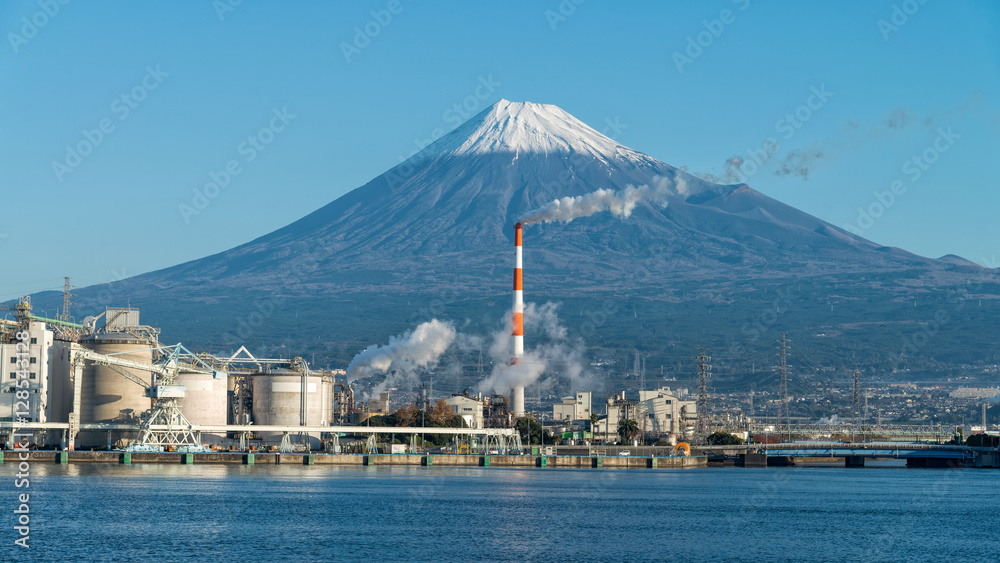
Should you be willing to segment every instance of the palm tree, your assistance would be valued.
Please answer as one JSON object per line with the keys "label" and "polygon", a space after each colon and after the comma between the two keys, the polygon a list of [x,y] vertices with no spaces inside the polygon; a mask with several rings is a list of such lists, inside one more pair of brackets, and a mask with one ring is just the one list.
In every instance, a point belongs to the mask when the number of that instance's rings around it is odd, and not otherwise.
{"label": "palm tree", "polygon": [[622,439],[622,442],[629,443],[640,433],[638,422],[633,419],[623,419],[619,421],[618,428],[618,433]]}

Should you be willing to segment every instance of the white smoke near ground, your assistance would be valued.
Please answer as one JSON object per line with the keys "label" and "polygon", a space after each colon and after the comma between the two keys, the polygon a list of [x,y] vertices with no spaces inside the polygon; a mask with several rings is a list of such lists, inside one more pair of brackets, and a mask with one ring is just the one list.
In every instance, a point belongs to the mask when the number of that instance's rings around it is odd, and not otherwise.
{"label": "white smoke near ground", "polygon": [[675,181],[657,175],[650,184],[641,185],[637,187],[630,184],[620,190],[602,188],[590,193],[579,196],[559,198],[524,214],[517,221],[525,225],[554,221],[567,223],[575,219],[589,216],[604,211],[609,211],[614,215],[627,219],[640,201],[646,201],[666,207],[669,197],[686,194],[688,190],[683,178],[679,178]]}
{"label": "white smoke near ground", "polygon": [[354,357],[347,369],[347,378],[349,382],[381,374],[386,374],[386,379],[366,394],[366,398],[376,397],[386,389],[406,384],[419,383],[419,371],[436,366],[440,358],[456,339],[457,331],[451,322],[432,319],[401,335],[391,337],[389,343],[383,346],[372,345]]}
{"label": "white smoke near ground", "polygon": [[[477,385],[477,392],[507,394],[516,386],[528,386],[540,383],[542,390],[551,390],[563,382],[574,389],[591,388],[596,382],[593,375],[586,373],[585,347],[581,338],[571,336],[557,315],[558,304],[553,303],[537,304],[527,303],[524,310],[524,329],[537,344],[526,351],[517,365],[511,367],[512,342],[511,311],[506,312],[503,327],[486,337],[458,332],[453,323],[435,319],[421,324],[411,331],[391,338],[385,346],[372,345],[354,357],[347,369],[347,380],[353,382],[381,375],[386,378],[361,395],[364,400],[374,399],[387,389],[421,385],[423,375],[430,369],[437,368],[437,377],[456,383],[460,380],[462,367],[457,361],[440,365],[444,354],[452,349],[464,354],[480,350],[487,352],[494,366],[490,374]],[[545,380],[538,382],[544,373]]]}
{"label": "white smoke near ground", "polygon": [[[512,342],[510,318],[509,312],[503,327],[492,334],[488,349],[494,365],[492,372],[478,385],[478,391],[486,393],[494,392],[507,395],[515,386],[528,386],[538,383],[545,389],[552,389],[560,382],[567,382],[571,388],[579,389],[593,384],[593,376],[585,373],[585,348],[582,339],[571,337],[557,316],[557,303],[547,303],[540,305],[527,303],[524,310],[525,333],[531,335],[531,339],[539,343],[527,349],[517,365],[510,365]],[[542,374],[548,374],[544,381],[538,382]]]}
{"label": "white smoke near ground", "polygon": [[844,422],[844,420],[839,418],[838,415],[835,414],[829,417],[822,417],[813,424],[822,425],[835,425],[840,424]]}

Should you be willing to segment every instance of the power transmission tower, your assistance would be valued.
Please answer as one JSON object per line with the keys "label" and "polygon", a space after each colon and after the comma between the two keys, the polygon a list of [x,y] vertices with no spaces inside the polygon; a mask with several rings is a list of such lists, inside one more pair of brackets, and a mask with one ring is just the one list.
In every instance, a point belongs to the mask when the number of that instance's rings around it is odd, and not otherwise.
{"label": "power transmission tower", "polygon": [[702,348],[698,357],[699,385],[699,391],[696,405],[697,413],[697,422],[696,431],[698,442],[704,442],[707,437],[707,429],[708,423],[707,419],[709,406],[708,401],[707,379],[711,368],[710,362],[711,358],[706,355],[704,347]]}
{"label": "power transmission tower", "polygon": [[64,277],[64,291],[62,312],[59,319],[66,322],[70,322],[71,291],[70,277]]}
{"label": "power transmission tower", "polygon": [[[638,381],[641,377],[640,354],[638,350],[634,350],[634,358],[633,369],[632,373]],[[642,391],[642,381],[639,381],[640,389]]]}
{"label": "power transmission tower", "polygon": [[860,429],[860,390],[859,386],[860,382],[860,371],[856,368],[853,374],[853,386],[852,403],[853,407],[854,429]]}
{"label": "power transmission tower", "polygon": [[646,390],[645,370],[646,358],[644,357],[639,357],[638,352],[636,357],[638,365],[640,387],[640,391]]}
{"label": "power transmission tower", "polygon": [[860,409],[860,371],[856,368],[853,374],[853,392],[852,396],[853,414],[855,420],[855,424],[858,424],[860,417],[861,410]]}
{"label": "power transmission tower", "polygon": [[778,420],[779,426],[783,429],[788,429],[789,423],[788,400],[788,372],[787,355],[790,348],[790,342],[786,337],[786,333],[782,333],[779,342],[779,364],[778,369],[780,377],[779,392],[779,403]]}

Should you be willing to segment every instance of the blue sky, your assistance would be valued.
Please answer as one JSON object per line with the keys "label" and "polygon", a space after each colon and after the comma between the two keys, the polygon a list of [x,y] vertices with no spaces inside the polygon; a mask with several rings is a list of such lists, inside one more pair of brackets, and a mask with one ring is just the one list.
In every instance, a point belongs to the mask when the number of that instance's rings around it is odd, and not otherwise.
{"label": "blue sky", "polygon": [[[852,226],[876,242],[933,257],[954,253],[981,263],[1000,266],[1000,198],[994,172],[1000,141],[1000,3],[927,0],[808,3],[717,0],[700,2],[395,2],[243,2],[228,10],[228,2],[36,2],[0,3],[0,179],[5,211],[0,216],[0,299],[60,287],[65,274],[79,287],[162,268],[232,248],[294,221],[382,173],[418,148],[419,143],[501,98],[555,104],[626,145],[691,172],[721,176],[734,155],[747,161],[770,140],[779,147],[760,166],[744,164],[741,178],[760,191],[839,226]],[[180,210],[198,203],[194,194],[236,158],[241,164],[224,189],[193,214]],[[806,156],[807,177],[775,174],[795,155]],[[68,154],[67,146],[88,154]]]}

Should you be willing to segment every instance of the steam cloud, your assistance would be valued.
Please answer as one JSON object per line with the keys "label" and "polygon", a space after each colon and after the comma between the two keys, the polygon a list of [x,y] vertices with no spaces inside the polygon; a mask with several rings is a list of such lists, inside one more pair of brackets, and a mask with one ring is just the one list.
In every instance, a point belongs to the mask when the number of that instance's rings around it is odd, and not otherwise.
{"label": "steam cloud", "polygon": [[[420,384],[422,370],[437,367],[442,356],[450,349],[477,350],[483,345],[493,361],[494,368],[477,386],[478,391],[507,394],[517,385],[527,386],[538,383],[548,390],[560,382],[565,382],[575,389],[592,386],[595,382],[592,375],[585,373],[585,347],[582,339],[570,336],[566,327],[561,324],[557,314],[557,304],[549,303],[542,305],[527,303],[524,312],[525,331],[531,333],[533,341],[544,341],[526,352],[516,366],[509,365],[512,346],[511,313],[506,311],[503,327],[486,337],[458,332],[452,323],[435,319],[418,325],[415,329],[394,337],[384,346],[372,345],[354,357],[347,369],[348,382],[384,374],[386,378],[363,395],[366,400],[374,398],[389,388]],[[457,380],[461,367],[457,365],[444,368],[457,370],[454,375]],[[538,380],[546,373],[550,374],[543,382]]]}
{"label": "steam cloud", "polygon": [[817,161],[824,157],[823,151],[817,150],[802,150],[796,149],[789,152],[779,165],[778,169],[774,172],[776,176],[797,176],[807,181],[810,172],[815,166]]}
{"label": "steam cloud", "polygon": [[834,414],[829,417],[822,417],[813,424],[822,425],[835,425],[840,424],[844,422],[844,420],[839,418],[838,415]]}
{"label": "steam cloud", "polygon": [[602,189],[580,196],[559,198],[521,216],[517,221],[525,225],[554,221],[567,223],[577,218],[586,217],[607,210],[619,217],[628,218],[639,201],[648,201],[665,207],[668,202],[666,198],[686,193],[687,187],[683,179],[679,178],[676,182],[664,177],[656,176],[651,184],[638,186],[628,185],[622,190]]}
{"label": "steam cloud", "polygon": [[545,388],[554,386],[558,379],[567,380],[573,388],[580,388],[593,383],[590,376],[584,373],[585,348],[582,339],[570,337],[567,330],[560,322],[556,311],[557,305],[553,303],[538,305],[527,303],[524,312],[525,332],[531,334],[533,339],[542,338],[546,341],[525,352],[518,364],[509,366],[512,339],[510,321],[510,314],[506,315],[507,322],[503,329],[496,331],[492,336],[488,350],[494,362],[494,369],[478,386],[479,392],[507,394],[516,386],[528,386],[536,383],[545,372],[553,375],[540,383]]}
{"label": "steam cloud", "polygon": [[349,382],[362,378],[384,373],[388,374],[384,381],[372,389],[368,396],[373,397],[387,389],[405,383],[419,383],[418,370],[435,366],[441,356],[456,339],[457,331],[451,322],[432,319],[401,335],[391,337],[389,343],[384,346],[372,345],[354,357],[347,369],[347,378]]}
{"label": "steam cloud", "polygon": [[[773,173],[778,177],[791,176],[806,180],[824,158],[843,151],[858,148],[865,143],[894,136],[918,126],[932,131],[966,113],[973,113],[984,116],[988,114],[995,124],[1000,128],[1000,114],[990,111],[985,104],[985,93],[977,91],[954,107],[937,111],[921,116],[904,107],[895,108],[884,117],[866,125],[849,119],[833,138],[825,139],[810,147],[790,150],[780,161]],[[745,161],[740,155],[734,155],[724,162],[722,173],[718,175],[693,173],[698,177],[711,182],[730,184],[748,181],[741,169]],[[763,167],[779,149],[775,140],[775,153],[767,153],[753,159],[757,166]],[[682,165],[681,170],[688,171]]]}

